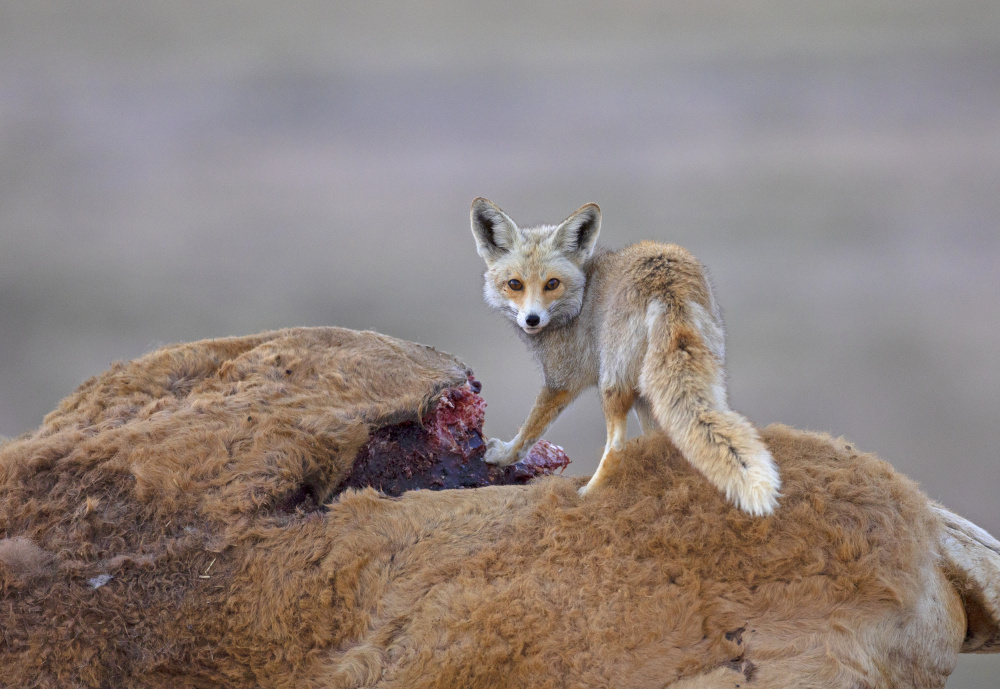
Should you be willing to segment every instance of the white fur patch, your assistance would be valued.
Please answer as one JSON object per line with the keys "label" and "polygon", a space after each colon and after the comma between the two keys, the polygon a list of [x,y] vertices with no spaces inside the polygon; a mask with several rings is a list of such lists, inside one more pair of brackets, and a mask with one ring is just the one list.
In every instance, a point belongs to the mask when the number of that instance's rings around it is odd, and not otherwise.
{"label": "white fur patch", "polygon": [[712,390],[714,398],[715,407],[721,410],[729,410],[727,396],[727,391],[725,386],[721,381],[717,380],[712,384]]}
{"label": "white fur patch", "polygon": [[648,332],[652,330],[659,319],[661,317],[666,313],[666,307],[661,301],[653,299],[649,304],[646,310],[645,320],[645,324]]}
{"label": "white fur patch", "polygon": [[690,314],[694,325],[701,334],[702,338],[713,354],[721,362],[725,360],[725,348],[724,333],[720,325],[713,316],[709,313],[697,302],[689,301],[686,306]]}

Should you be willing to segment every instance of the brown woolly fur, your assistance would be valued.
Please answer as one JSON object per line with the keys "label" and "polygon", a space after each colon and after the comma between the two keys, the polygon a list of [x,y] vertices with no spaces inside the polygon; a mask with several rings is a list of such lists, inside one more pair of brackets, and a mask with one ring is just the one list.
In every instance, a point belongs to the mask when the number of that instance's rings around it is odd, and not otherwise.
{"label": "brown woolly fur", "polygon": [[[350,588],[370,593],[355,643],[328,659],[333,686],[438,687],[665,686],[721,668],[760,687],[790,687],[789,664],[823,687],[896,686],[880,670],[882,653],[902,653],[917,663],[909,637],[888,635],[868,647],[850,631],[906,618],[924,594],[923,573],[935,558],[930,548],[938,527],[922,493],[874,456],[856,453],[830,438],[774,425],[763,433],[788,477],[781,517],[759,520],[728,506],[719,494],[701,480],[662,435],[630,442],[627,472],[610,477],[608,489],[582,502],[575,492],[579,483],[549,477],[523,489],[492,489],[444,495],[419,492],[389,504],[368,493],[342,499],[334,513],[347,519],[340,527],[368,540],[372,531],[381,535],[376,548],[360,557],[354,541],[330,555],[336,571],[362,569],[366,582]],[[964,632],[959,615],[944,626],[936,653],[954,655]],[[932,687],[944,682],[938,654],[924,668],[907,664],[912,676],[933,675]]]}
{"label": "brown woolly fur", "polygon": [[[391,500],[370,489],[344,491],[325,509],[281,511],[282,498],[308,484],[323,496],[339,482],[372,427],[418,417],[443,389],[465,381],[469,370],[448,355],[380,335],[328,328],[290,330],[165,348],[86,382],[34,431],[0,447],[0,687],[393,687],[941,687],[967,635],[966,615],[955,587],[996,579],[991,571],[976,580],[942,543],[941,532],[968,533],[962,521],[948,522],[918,489],[884,462],[827,436],[774,425],[760,432],[784,476],[782,504],[771,517],[755,518],[731,505],[683,459],[664,434],[651,434],[626,443],[602,490],[579,497],[580,478],[546,477],[524,486],[409,492]],[[1000,639],[997,600],[980,596],[974,648],[995,650]]]}
{"label": "brown woolly fur", "polygon": [[335,534],[318,512],[282,514],[278,507],[306,485],[321,496],[346,476],[371,427],[419,417],[441,389],[466,382],[469,371],[455,359],[428,348],[379,335],[331,328],[295,330],[167,347],[87,381],[46,418],[41,428],[4,445],[0,451],[0,588],[4,595],[0,612],[0,685],[7,687],[177,686],[177,676],[198,686],[279,686],[337,640],[341,622],[333,607],[331,578],[319,568]]}

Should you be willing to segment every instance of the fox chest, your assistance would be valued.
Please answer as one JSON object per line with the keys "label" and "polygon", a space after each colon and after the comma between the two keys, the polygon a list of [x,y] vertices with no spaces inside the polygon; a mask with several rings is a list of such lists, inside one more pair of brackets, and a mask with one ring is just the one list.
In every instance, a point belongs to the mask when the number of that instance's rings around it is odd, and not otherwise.
{"label": "fox chest", "polygon": [[597,385],[600,375],[600,356],[595,342],[589,342],[573,337],[552,338],[541,346],[534,349],[534,353],[542,368],[546,386],[557,389],[580,390]]}

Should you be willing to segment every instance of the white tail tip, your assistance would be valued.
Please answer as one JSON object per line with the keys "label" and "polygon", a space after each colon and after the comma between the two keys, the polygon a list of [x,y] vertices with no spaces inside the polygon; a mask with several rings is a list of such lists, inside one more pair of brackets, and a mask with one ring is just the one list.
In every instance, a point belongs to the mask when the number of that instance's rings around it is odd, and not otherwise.
{"label": "white tail tip", "polygon": [[754,516],[766,516],[772,514],[777,507],[781,481],[773,458],[768,450],[763,450],[747,458],[747,467],[724,486],[727,499],[743,510]]}

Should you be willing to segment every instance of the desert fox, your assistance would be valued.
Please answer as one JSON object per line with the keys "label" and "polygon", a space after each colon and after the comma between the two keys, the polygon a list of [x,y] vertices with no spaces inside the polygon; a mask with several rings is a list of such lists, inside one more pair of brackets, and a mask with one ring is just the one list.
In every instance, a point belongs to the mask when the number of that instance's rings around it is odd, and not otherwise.
{"label": "desert fox", "polygon": [[685,457],[736,505],[754,515],[768,515],[776,508],[780,480],[773,458],[748,420],[728,408],[724,366],[724,331],[712,291],[700,262],[680,246],[647,241],[614,252],[594,249],[602,218],[597,204],[585,204],[559,225],[519,228],[501,209],[485,198],[476,198],[471,206],[471,223],[479,254],[486,262],[484,293],[486,302],[517,324],[520,335],[541,364],[545,382],[526,421],[511,442],[489,439],[485,461],[502,466],[521,460],[556,418],[584,389],[598,385],[607,427],[606,447],[597,470],[580,494],[598,488],[620,456],[626,437],[627,414],[634,407],[644,434],[663,429]]}

